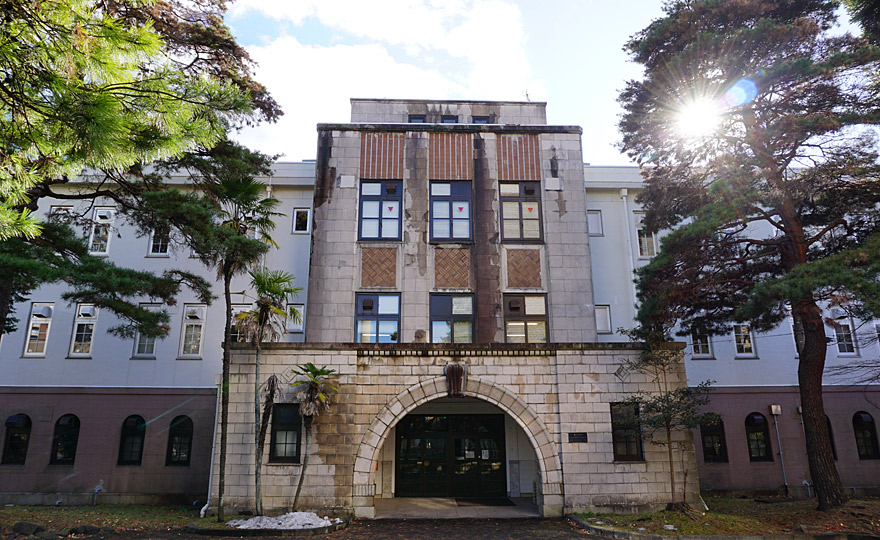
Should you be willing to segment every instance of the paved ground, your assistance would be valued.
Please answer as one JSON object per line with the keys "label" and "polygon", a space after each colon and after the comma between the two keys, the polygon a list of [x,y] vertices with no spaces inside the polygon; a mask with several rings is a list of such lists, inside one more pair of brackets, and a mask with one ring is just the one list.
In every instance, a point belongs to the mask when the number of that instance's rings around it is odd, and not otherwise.
{"label": "paved ground", "polygon": [[[354,522],[345,530],[325,535],[301,537],[297,538],[339,540],[440,540],[455,539],[478,540],[568,540],[572,539],[591,540],[602,540],[602,537],[591,535],[562,519],[533,518],[529,519],[419,519],[405,520],[399,519],[359,520]],[[178,531],[133,532],[102,534],[91,537],[106,540],[228,540],[230,537],[223,538],[189,534]],[[251,537],[255,540],[272,538],[270,537]]]}

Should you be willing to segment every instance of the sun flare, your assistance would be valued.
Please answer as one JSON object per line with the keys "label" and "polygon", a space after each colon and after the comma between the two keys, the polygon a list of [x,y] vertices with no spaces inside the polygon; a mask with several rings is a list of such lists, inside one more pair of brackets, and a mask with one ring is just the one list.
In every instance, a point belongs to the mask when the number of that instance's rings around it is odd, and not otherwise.
{"label": "sun flare", "polygon": [[678,111],[676,122],[677,126],[677,130],[681,136],[689,138],[701,138],[706,137],[714,133],[718,126],[721,118],[720,109],[716,101],[705,99],[699,99],[685,105]]}

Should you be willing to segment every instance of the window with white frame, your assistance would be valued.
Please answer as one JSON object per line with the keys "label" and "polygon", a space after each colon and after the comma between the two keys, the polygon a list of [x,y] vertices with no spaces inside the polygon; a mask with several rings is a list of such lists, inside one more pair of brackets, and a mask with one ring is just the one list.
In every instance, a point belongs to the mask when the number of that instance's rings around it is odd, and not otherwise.
{"label": "window with white frame", "polygon": [[310,227],[311,221],[310,216],[311,208],[295,208],[293,211],[292,233],[306,233],[310,232]]}
{"label": "window with white frame", "polygon": [[[304,332],[305,312],[305,304],[297,303],[299,304],[288,304],[288,313],[286,329],[288,333],[300,333]],[[299,315],[298,319],[291,314],[293,309]]]}
{"label": "window with white frame", "polygon": [[599,333],[607,334],[612,332],[612,327],[610,309],[610,305],[595,305],[595,315],[597,331]]}
{"label": "window with white frame", "polygon": [[242,343],[248,341],[248,336],[241,317],[242,314],[250,310],[251,306],[243,304],[232,305],[232,317],[233,315],[230,337],[230,341],[233,343]]}
{"label": "window with white frame", "polygon": [[735,324],[733,328],[734,330],[734,339],[737,357],[757,357],[754,343],[754,337],[749,324]]}
{"label": "window with white frame", "polygon": [[850,319],[834,320],[835,341],[837,345],[838,353],[843,354],[853,355],[858,353],[854,337],[853,325]]}
{"label": "window with white frame", "polygon": [[197,305],[189,304],[184,306],[183,326],[182,331],[180,353],[180,358],[200,358],[204,331],[206,312],[206,307],[203,305]]}
{"label": "window with white frame", "polygon": [[73,334],[69,354],[72,357],[90,357],[92,352],[92,346],[98,311],[97,307],[92,304],[77,304]]}
{"label": "window with white frame", "polygon": [[45,356],[47,343],[53,314],[53,303],[33,303],[31,311],[28,334],[24,354],[26,356]]}
{"label": "window with white frame", "polygon": [[[156,354],[155,354],[157,339],[155,336],[146,336],[139,332],[135,337],[135,347],[133,356],[137,358],[155,358]],[[142,308],[152,312],[155,312],[161,309],[159,305],[141,305]]]}
{"label": "window with white frame", "polygon": [[73,212],[73,207],[70,205],[54,205],[50,207],[48,216],[49,220],[55,220],[62,221],[66,220],[70,218]]}
{"label": "window with white frame", "polygon": [[644,214],[636,214],[636,222],[639,253],[639,257],[648,258],[655,256],[657,252],[657,239],[655,233],[647,231],[644,225]]}
{"label": "window with white frame", "polygon": [[590,236],[603,236],[604,234],[603,230],[602,215],[600,210],[588,210],[587,213],[588,231]]}
{"label": "window with white frame", "polygon": [[94,255],[107,255],[109,252],[109,246],[114,216],[115,212],[113,208],[103,207],[99,207],[94,210],[91,230],[89,240],[89,254]]}
{"label": "window with white frame", "polygon": [[161,227],[163,228],[158,228],[152,231],[150,238],[150,247],[149,254],[153,256],[167,256],[169,252],[170,242],[170,231],[168,227]]}
{"label": "window with white frame", "polygon": [[707,333],[693,332],[691,335],[691,346],[692,356],[695,358],[709,358],[713,357],[710,337]]}

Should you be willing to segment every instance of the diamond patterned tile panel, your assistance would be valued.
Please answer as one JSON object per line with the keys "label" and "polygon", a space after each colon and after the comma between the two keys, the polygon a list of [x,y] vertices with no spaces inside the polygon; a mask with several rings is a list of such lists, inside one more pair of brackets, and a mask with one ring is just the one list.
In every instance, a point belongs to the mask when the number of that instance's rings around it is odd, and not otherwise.
{"label": "diamond patterned tile panel", "polygon": [[435,249],[435,287],[469,287],[470,250],[465,248],[445,249]]}
{"label": "diamond patterned tile panel", "polygon": [[541,287],[540,251],[532,249],[507,249],[507,261],[508,287]]}
{"label": "diamond patterned tile panel", "polygon": [[396,287],[396,272],[397,262],[396,258],[397,248],[364,248],[362,251],[362,268],[361,287]]}

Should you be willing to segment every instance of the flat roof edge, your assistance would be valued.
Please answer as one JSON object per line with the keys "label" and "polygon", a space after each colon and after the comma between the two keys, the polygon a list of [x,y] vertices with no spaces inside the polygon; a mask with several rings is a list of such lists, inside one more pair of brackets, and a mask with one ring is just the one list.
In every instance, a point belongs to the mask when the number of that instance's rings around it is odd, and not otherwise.
{"label": "flat roof edge", "polygon": [[392,132],[448,132],[452,133],[461,132],[514,133],[566,133],[583,134],[581,126],[550,125],[540,124],[426,124],[404,123],[318,123],[317,132],[330,131]]}

